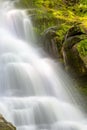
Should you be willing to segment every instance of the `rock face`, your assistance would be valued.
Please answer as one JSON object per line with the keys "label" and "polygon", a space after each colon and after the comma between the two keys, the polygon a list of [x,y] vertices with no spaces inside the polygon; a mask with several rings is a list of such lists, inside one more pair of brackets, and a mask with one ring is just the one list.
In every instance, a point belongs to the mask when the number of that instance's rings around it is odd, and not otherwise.
{"label": "rock face", "polygon": [[0,115],[0,130],[16,130],[16,127],[15,127],[10,123],[6,121],[2,115]]}

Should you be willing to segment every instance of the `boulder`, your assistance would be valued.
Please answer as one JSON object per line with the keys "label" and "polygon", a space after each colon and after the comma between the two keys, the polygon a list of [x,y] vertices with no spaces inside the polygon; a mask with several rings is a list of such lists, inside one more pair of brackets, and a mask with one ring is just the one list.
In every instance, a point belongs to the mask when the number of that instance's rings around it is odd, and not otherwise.
{"label": "boulder", "polygon": [[11,124],[10,122],[6,121],[4,117],[1,115],[0,116],[0,130],[16,130],[16,127]]}
{"label": "boulder", "polygon": [[64,39],[63,45],[62,48],[62,52],[64,63],[66,70],[72,73],[73,74],[75,74],[79,76],[87,75],[87,68],[83,60],[82,61],[82,57],[81,57],[77,47],[78,47],[78,45],[80,42],[81,41],[85,38],[87,38],[87,36],[85,32],[83,32],[85,31],[81,29],[83,28],[78,25],[76,27],[76,25],[74,26],[68,30]]}
{"label": "boulder", "polygon": [[58,32],[60,28],[55,27],[49,28],[46,30],[44,32],[41,38],[41,42],[43,42],[43,46],[45,51],[51,56],[54,58],[58,59],[59,62],[63,65],[64,65],[65,69],[74,75],[81,76],[87,75],[87,56],[83,57],[78,50],[78,46],[82,40],[87,39],[87,30],[80,24],[76,24],[69,28],[65,35],[63,39],[61,40],[60,36]]}
{"label": "boulder", "polygon": [[75,36],[79,35],[77,36],[84,34],[86,34],[86,31],[84,27],[79,23],[80,24],[76,24],[71,27],[67,32],[65,36],[65,40],[69,38],[70,37]]}
{"label": "boulder", "polygon": [[57,33],[57,29],[59,28],[55,27],[50,27],[52,28],[47,28],[49,29],[45,30],[41,38],[43,40],[41,40],[43,43],[44,50],[51,56],[54,58],[59,58],[60,57],[60,53],[61,47],[62,46],[61,41]]}

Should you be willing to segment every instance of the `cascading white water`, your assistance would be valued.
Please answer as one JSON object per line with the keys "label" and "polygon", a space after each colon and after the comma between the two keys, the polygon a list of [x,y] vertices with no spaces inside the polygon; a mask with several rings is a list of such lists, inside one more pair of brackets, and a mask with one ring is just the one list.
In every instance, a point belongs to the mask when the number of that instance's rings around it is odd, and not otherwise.
{"label": "cascading white water", "polygon": [[2,7],[0,11],[0,113],[2,113],[6,119],[10,121],[16,126],[18,130],[73,130],[87,130],[86,120],[84,117],[83,113],[76,107],[74,103],[72,103],[73,98],[72,94],[69,93],[69,89],[71,85],[67,80],[66,75],[61,69],[61,67],[49,58],[43,57],[41,55],[36,48],[32,47],[32,41],[34,37],[31,23],[25,12],[22,10],[17,10],[12,7],[11,8],[7,8],[8,2],[4,2],[6,3],[1,3]]}

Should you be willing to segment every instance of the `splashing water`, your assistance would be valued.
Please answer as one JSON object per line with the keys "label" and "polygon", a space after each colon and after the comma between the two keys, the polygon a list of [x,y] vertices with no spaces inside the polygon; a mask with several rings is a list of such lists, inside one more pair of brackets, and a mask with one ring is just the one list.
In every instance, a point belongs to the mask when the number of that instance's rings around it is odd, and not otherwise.
{"label": "splashing water", "polygon": [[16,126],[18,130],[87,130],[86,120],[83,113],[77,107],[73,102],[73,99],[74,95],[73,95],[69,92],[69,88],[71,88],[71,84],[70,83],[67,79],[67,75],[62,71],[60,66],[50,59],[49,58],[45,58],[40,55],[40,52],[37,51],[36,48],[32,47],[32,42],[34,37],[31,23],[28,17],[24,11],[22,10],[18,10],[13,8],[13,6],[7,6],[9,2],[6,2],[0,5],[3,5],[0,11],[0,113],[1,113],[10,121]]}

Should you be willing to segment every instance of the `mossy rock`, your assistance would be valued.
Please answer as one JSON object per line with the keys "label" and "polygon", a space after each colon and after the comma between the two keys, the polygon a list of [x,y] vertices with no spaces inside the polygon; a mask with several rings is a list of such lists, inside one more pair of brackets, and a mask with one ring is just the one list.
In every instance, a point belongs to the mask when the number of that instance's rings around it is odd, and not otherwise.
{"label": "mossy rock", "polygon": [[80,25],[76,25],[72,27],[67,31],[67,32],[64,40],[62,50],[63,58],[65,66],[66,69],[70,72],[79,76],[82,76],[87,74],[87,69],[84,62],[81,57],[79,52],[78,49],[79,44],[84,40],[82,39],[86,39],[87,37],[87,36],[83,28],[82,29],[82,25],[80,28]]}
{"label": "mossy rock", "polygon": [[74,36],[79,35],[86,34],[87,33],[86,30],[81,23],[77,23],[71,27],[70,28],[67,32],[65,38],[68,39],[66,38]]}
{"label": "mossy rock", "polygon": [[84,40],[80,41],[77,47],[79,54],[87,69],[87,36]]}
{"label": "mossy rock", "polygon": [[86,55],[87,57],[87,38],[82,40],[81,40],[78,45],[77,48],[80,55],[85,57]]}
{"label": "mossy rock", "polygon": [[56,27],[51,27],[45,30],[42,35],[41,37],[41,41],[43,45],[44,49],[46,52],[47,53],[54,58],[59,58],[60,56],[62,45],[62,41],[58,33],[59,27],[55,26]]}
{"label": "mossy rock", "polygon": [[63,47],[62,52],[63,50],[62,54],[63,53],[64,64],[66,69],[68,69],[66,70],[73,73],[71,74],[76,74],[80,76],[80,75],[84,75],[86,71],[85,65],[84,65],[83,61],[82,61],[80,56],[79,55],[77,48],[77,47],[76,43],[77,45],[80,40],[80,37],[76,36],[78,37],[75,36],[71,38],[68,38],[64,44],[65,44]]}

